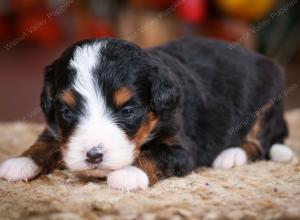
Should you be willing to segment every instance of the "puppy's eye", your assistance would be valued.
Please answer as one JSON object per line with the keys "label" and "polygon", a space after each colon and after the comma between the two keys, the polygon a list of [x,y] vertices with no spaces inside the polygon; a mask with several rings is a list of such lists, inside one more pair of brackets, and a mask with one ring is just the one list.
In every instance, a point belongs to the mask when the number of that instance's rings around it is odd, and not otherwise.
{"label": "puppy's eye", "polygon": [[74,115],[72,111],[66,107],[63,107],[60,111],[61,116],[64,120],[68,120],[72,119]]}
{"label": "puppy's eye", "polygon": [[121,110],[121,113],[123,117],[129,118],[133,116],[134,115],[134,111],[133,108],[125,108]]}

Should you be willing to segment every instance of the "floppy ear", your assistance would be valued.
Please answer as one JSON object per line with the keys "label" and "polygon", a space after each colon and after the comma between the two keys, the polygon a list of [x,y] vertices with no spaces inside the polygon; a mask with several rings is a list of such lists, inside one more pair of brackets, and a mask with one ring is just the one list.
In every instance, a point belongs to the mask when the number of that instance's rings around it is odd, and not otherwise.
{"label": "floppy ear", "polygon": [[54,116],[53,99],[51,92],[52,88],[53,80],[53,70],[52,66],[47,66],[45,69],[44,82],[42,91],[41,95],[41,99],[40,102],[41,108],[48,122],[54,120]]}
{"label": "floppy ear", "polygon": [[163,115],[168,114],[173,111],[176,107],[178,103],[179,99],[179,90],[177,81],[170,76],[167,72],[161,73],[157,68],[152,75],[151,73],[150,79],[151,89],[151,100],[150,102],[151,110],[155,113],[159,115]]}

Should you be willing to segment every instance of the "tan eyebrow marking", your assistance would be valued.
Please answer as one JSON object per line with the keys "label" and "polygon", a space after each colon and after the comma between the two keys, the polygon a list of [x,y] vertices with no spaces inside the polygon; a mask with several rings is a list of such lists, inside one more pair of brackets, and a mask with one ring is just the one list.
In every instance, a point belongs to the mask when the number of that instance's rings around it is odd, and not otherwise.
{"label": "tan eyebrow marking", "polygon": [[72,108],[75,107],[76,101],[74,93],[70,90],[64,90],[61,94],[59,98],[66,104],[70,107]]}
{"label": "tan eyebrow marking", "polygon": [[127,87],[123,87],[119,88],[114,94],[114,97],[113,97],[115,105],[117,106],[115,107],[120,107],[132,98],[133,94],[133,91]]}

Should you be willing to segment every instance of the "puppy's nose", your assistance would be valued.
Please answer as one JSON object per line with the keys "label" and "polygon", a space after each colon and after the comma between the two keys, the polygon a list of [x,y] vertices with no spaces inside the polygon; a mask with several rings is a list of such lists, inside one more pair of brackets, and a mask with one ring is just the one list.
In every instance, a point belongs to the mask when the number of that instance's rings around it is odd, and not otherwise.
{"label": "puppy's nose", "polygon": [[92,148],[88,151],[86,157],[87,155],[87,157],[86,161],[90,163],[99,163],[101,162],[103,158],[103,154],[101,152],[101,148],[99,147],[94,147]]}

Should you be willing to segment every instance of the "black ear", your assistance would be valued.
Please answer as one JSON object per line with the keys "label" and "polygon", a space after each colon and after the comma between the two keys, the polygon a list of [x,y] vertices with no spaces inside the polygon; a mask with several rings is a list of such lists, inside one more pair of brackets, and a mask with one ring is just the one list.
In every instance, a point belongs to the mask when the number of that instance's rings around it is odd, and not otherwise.
{"label": "black ear", "polygon": [[50,121],[54,119],[53,96],[52,98],[53,73],[53,69],[52,66],[47,66],[45,69],[44,82],[42,91],[41,96],[41,100],[40,102],[41,108],[43,112],[46,117],[47,121]]}
{"label": "black ear", "polygon": [[156,69],[155,73],[151,74],[150,78],[151,90],[151,100],[150,102],[151,110],[158,115],[161,116],[170,114],[176,107],[178,103],[179,99],[179,90],[178,83],[174,77],[174,80],[170,74],[166,72],[162,72],[157,69]]}

